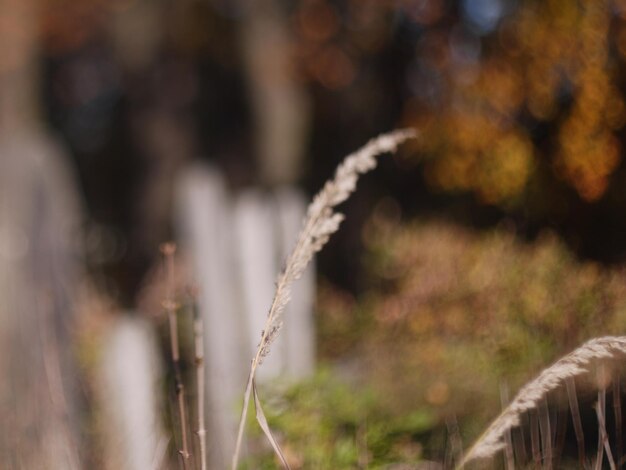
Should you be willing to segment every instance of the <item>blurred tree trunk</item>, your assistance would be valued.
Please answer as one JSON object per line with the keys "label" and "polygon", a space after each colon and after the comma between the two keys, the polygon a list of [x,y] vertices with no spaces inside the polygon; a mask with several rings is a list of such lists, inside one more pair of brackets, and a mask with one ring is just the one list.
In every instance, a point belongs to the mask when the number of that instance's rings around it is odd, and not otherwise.
{"label": "blurred tree trunk", "polygon": [[0,383],[0,458],[3,468],[29,469],[58,468],[71,469],[80,468],[76,401],[72,384],[76,377],[71,345],[73,298],[77,280],[77,238],[78,206],[73,183],[61,151],[44,131],[39,119],[37,57],[37,2],[30,0],[0,0],[0,373],[3,379]]}
{"label": "blurred tree trunk", "polygon": [[[253,328],[251,346],[255,348],[265,317],[265,309],[257,309],[257,305],[269,305],[274,289],[273,280],[279,267],[292,248],[306,211],[305,196],[293,188],[301,174],[310,118],[309,98],[305,88],[296,75],[293,53],[293,37],[287,13],[279,1],[275,0],[242,1],[243,13],[240,29],[246,75],[250,90],[254,117],[255,149],[259,162],[261,183],[272,187],[272,201],[264,201],[259,193],[248,203],[241,204],[242,214],[253,220],[249,227],[241,226],[242,251],[249,245],[250,258],[256,253],[266,253],[265,257],[253,256],[259,266],[250,266],[249,262],[241,265],[243,279],[249,278],[248,288],[244,289],[250,296],[247,315]],[[286,328],[274,348],[276,352],[260,373],[260,378],[286,374],[293,378],[306,376],[314,370],[314,331],[312,319],[312,305],[314,293],[314,272],[312,267],[299,283],[285,319]]]}
{"label": "blurred tree trunk", "polygon": [[292,55],[293,38],[290,33],[288,17],[277,0],[243,1],[245,13],[240,24],[240,32],[244,59],[251,95],[254,118],[256,148],[263,182],[271,185],[295,183],[300,175],[304,154],[310,116],[308,97],[304,88],[296,78]]}

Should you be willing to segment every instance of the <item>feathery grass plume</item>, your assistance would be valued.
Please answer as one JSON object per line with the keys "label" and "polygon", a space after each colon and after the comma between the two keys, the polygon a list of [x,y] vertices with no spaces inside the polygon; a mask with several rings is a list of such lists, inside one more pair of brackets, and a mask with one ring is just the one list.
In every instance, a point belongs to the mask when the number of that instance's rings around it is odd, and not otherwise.
{"label": "feathery grass plume", "polygon": [[248,407],[252,391],[255,390],[255,404],[258,420],[284,466],[288,466],[267,426],[263,426],[263,413],[259,406],[259,402],[254,384],[255,371],[269,353],[271,345],[277,336],[282,325],[282,315],[290,297],[292,285],[302,274],[314,255],[326,244],[332,234],[337,231],[344,216],[334,211],[336,206],[346,200],[355,189],[359,175],[372,170],[376,165],[376,156],[383,153],[394,152],[400,144],[408,139],[416,137],[416,132],[408,128],[381,135],[371,140],[363,147],[347,157],[338,167],[333,178],[327,182],[308,207],[306,217],[294,248],[277,280],[275,295],[270,308],[257,350],[252,360],[245,392],[242,412],[232,464],[233,470],[237,468]]}
{"label": "feathery grass plume", "polygon": [[527,411],[536,408],[546,394],[558,388],[569,378],[588,372],[588,366],[592,360],[613,357],[619,353],[626,354],[626,336],[607,336],[590,340],[572,352],[558,360],[551,366],[541,372],[538,377],[524,386],[511,403],[492,423],[468,452],[460,467],[475,459],[482,459],[491,457],[505,445],[503,438],[507,430],[520,425],[520,416]]}

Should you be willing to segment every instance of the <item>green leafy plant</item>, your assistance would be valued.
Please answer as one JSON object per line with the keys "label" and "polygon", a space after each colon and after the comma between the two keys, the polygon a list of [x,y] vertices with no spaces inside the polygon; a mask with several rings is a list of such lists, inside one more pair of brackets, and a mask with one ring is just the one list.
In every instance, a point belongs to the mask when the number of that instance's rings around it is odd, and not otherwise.
{"label": "green leafy plant", "polygon": [[[321,368],[314,378],[291,386],[274,386],[263,391],[267,401],[264,407],[270,425],[277,435],[286,436],[286,443],[283,450],[292,468],[326,469],[331,468],[370,468],[399,462],[408,463],[418,463],[423,457],[422,442],[435,421],[428,411],[416,411],[402,415],[395,415],[382,405],[380,398],[371,387],[361,384],[350,384],[340,378],[328,368]],[[275,455],[269,453],[254,459],[249,468],[276,468]]]}

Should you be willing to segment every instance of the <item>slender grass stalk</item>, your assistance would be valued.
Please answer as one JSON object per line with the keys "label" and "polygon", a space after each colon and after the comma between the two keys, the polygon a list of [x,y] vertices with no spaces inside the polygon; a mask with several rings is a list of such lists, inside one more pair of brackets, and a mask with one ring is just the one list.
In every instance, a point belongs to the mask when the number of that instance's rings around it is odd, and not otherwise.
{"label": "slender grass stalk", "polygon": [[584,433],[579,408],[574,379],[571,377],[566,380],[566,386],[569,404],[571,412],[574,429],[576,437],[579,457],[579,465],[584,469],[586,460],[585,451]]}
{"label": "slender grass stalk", "polygon": [[178,339],[177,314],[177,305],[174,298],[175,281],[174,278],[174,257],[176,250],[176,245],[173,243],[166,243],[161,246],[161,252],[165,259],[167,282],[166,283],[166,296],[163,305],[168,315],[169,322],[171,349],[175,379],[175,385],[180,423],[182,447],[178,452],[181,457],[183,469],[186,470],[189,466],[189,460],[191,455],[189,451],[186,414],[185,391],[180,365],[180,355]]}
{"label": "slender grass stalk", "polygon": [[618,463],[621,462],[623,453],[622,434],[622,422],[621,397],[620,376],[616,371],[616,376],[613,381],[613,406],[615,426],[616,459]]}
{"label": "slender grass stalk", "polygon": [[604,389],[598,390],[598,399],[594,406],[595,409],[598,416],[598,440],[596,458],[594,466],[594,469],[601,470],[603,458],[604,458],[604,445],[603,438],[601,430],[601,423],[600,414],[604,413],[605,392]]}
{"label": "slender grass stalk", "polygon": [[[604,388],[598,392],[598,401],[594,407],[598,418],[599,436],[602,451],[606,451],[607,457],[611,470],[615,470],[616,466],[613,458],[606,430],[604,415],[605,415],[606,397],[606,392]],[[599,469],[602,467],[603,453],[599,451],[599,455],[595,466]]]}
{"label": "slender grass stalk", "polygon": [[539,430],[539,420],[537,415],[537,411],[533,409],[530,412],[530,427],[531,447],[533,460],[535,469],[541,469],[541,448]]}
{"label": "slender grass stalk", "polygon": [[552,464],[553,455],[552,448],[552,435],[548,404],[545,398],[540,401],[538,408],[539,414],[539,423],[542,445],[542,459],[544,463],[543,467],[547,470],[552,470]]}
{"label": "slender grass stalk", "polygon": [[194,341],[195,351],[195,365],[197,393],[197,416],[198,422],[196,434],[198,438],[200,451],[201,470],[207,470],[207,464],[206,434],[205,417],[205,390],[204,347],[204,326],[202,317],[198,307],[196,289],[192,288],[190,291],[190,295],[193,314]]}
{"label": "slender grass stalk", "polygon": [[511,403],[491,424],[481,436],[466,455],[461,467],[470,461],[479,458],[489,458],[504,446],[503,438],[505,431],[519,425],[521,415],[525,412],[535,408],[548,393],[558,388],[568,379],[587,372],[590,362],[597,359],[608,359],[626,353],[626,336],[613,337],[607,336],[590,340],[540,373],[539,376],[524,386]]}
{"label": "slender grass stalk", "polygon": [[521,465],[526,465],[528,461],[525,439],[524,434],[521,429],[517,428],[519,429],[513,431],[513,440],[515,452],[517,458]]}
{"label": "slender grass stalk", "polygon": [[556,416],[556,433],[554,451],[554,468],[560,468],[560,462],[564,447],[568,424],[568,410],[560,410]]}
{"label": "slender grass stalk", "polygon": [[[338,167],[333,178],[327,182],[308,207],[305,220],[294,249],[289,256],[284,267],[277,280],[275,293],[257,349],[252,359],[243,400],[243,406],[231,466],[232,470],[236,470],[238,465],[246,419],[251,396],[255,386],[255,374],[257,369],[267,355],[282,326],[282,315],[289,300],[293,282],[299,279],[314,255],[323,248],[333,233],[337,231],[344,215],[334,212],[335,207],[346,200],[354,190],[359,176],[373,169],[376,165],[376,155],[388,152],[394,152],[401,143],[417,135],[414,130],[398,130],[372,139],[361,149],[347,157]],[[289,467],[284,457],[264,420],[263,412],[258,405],[260,402],[255,392],[255,407],[257,411],[257,418],[266,435],[284,466]]]}

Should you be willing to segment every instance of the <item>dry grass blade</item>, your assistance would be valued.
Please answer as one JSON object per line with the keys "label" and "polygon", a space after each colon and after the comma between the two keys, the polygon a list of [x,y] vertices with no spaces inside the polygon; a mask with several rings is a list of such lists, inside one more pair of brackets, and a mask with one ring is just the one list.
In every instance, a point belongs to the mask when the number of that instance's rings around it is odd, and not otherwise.
{"label": "dry grass blade", "polygon": [[279,458],[284,468],[290,470],[290,467],[277,441],[273,435],[270,428],[262,408],[258,395],[255,383],[253,381],[253,392],[256,412],[256,416],[257,420],[263,431],[266,436],[271,444],[276,454]]}
{"label": "dry grass blade", "polygon": [[204,386],[205,382],[204,363],[204,326],[201,314],[198,308],[195,289],[191,289],[190,293],[193,316],[194,338],[196,379],[197,393],[197,412],[198,426],[196,434],[199,440],[201,468],[201,470],[207,470],[206,430],[205,421],[205,407]]}
{"label": "dry grass blade", "polygon": [[548,404],[545,398],[539,403],[538,412],[539,410],[539,425],[541,436],[542,460],[544,463],[543,467],[547,470],[552,470],[552,461],[553,457],[552,444],[552,432],[551,430],[552,426],[550,420]]}
{"label": "dry grass blade", "polygon": [[528,456],[526,448],[526,444],[524,434],[521,429],[518,428],[513,434],[514,454],[517,458],[521,465],[526,465],[528,462]]}
{"label": "dry grass blade", "polygon": [[277,279],[275,295],[268,313],[257,350],[252,360],[244,397],[243,406],[231,468],[235,470],[238,464],[245,423],[256,370],[263,360],[269,353],[271,345],[277,336],[282,325],[282,314],[290,298],[291,286],[302,274],[312,258],[326,243],[331,235],[337,231],[343,218],[342,214],[333,211],[336,206],[346,200],[355,189],[358,177],[376,166],[376,155],[388,152],[394,152],[401,143],[417,135],[414,130],[398,130],[373,139],[358,151],[348,156],[338,167],[333,178],[327,182],[308,207],[306,217],[295,247],[288,258],[284,268]]}
{"label": "dry grass blade", "polygon": [[[611,449],[609,444],[609,440],[606,431],[605,421],[604,417],[605,405],[605,399],[604,391],[598,393],[604,395],[604,396],[600,397],[594,408],[596,412],[598,420],[599,432],[600,439],[604,450],[606,451],[607,457],[611,470],[615,470],[616,466],[613,458]],[[598,469],[602,467],[602,458],[600,457],[597,462]]]}
{"label": "dry grass blade", "polygon": [[556,434],[555,438],[554,459],[554,468],[561,468],[561,457],[562,457],[565,444],[565,440],[567,432],[568,422],[568,410],[559,410],[556,416]]}
{"label": "dry grass blade", "polygon": [[581,468],[584,468],[586,459],[585,454],[584,434],[579,408],[574,379],[570,377],[566,381],[566,386],[569,403],[571,411],[573,424],[576,437],[579,457],[579,464]]}
{"label": "dry grass blade", "polygon": [[530,426],[531,448],[532,458],[534,465],[534,469],[541,469],[541,448],[539,432],[539,423],[538,412],[535,410],[531,410],[530,415]]}
{"label": "dry grass blade", "polygon": [[601,470],[604,457],[604,443],[603,439],[602,428],[601,430],[603,420],[601,418],[604,409],[605,395],[604,390],[600,390],[598,393],[598,400],[595,405],[594,408],[598,417],[598,440],[596,457],[594,465],[594,470]]}
{"label": "dry grass blade", "polygon": [[613,404],[615,427],[616,456],[617,462],[621,462],[622,458],[622,422],[621,401],[620,378],[618,374],[613,381]]}
{"label": "dry grass blade", "polygon": [[618,354],[626,353],[626,337],[614,337],[608,336],[590,340],[577,349],[560,359],[551,366],[540,373],[538,377],[523,387],[508,407],[492,423],[469,451],[461,465],[462,466],[475,459],[488,458],[492,456],[504,446],[503,438],[506,431],[519,425],[521,414],[536,407],[547,393],[558,388],[567,379],[587,372],[589,363],[593,360],[614,357]]}

